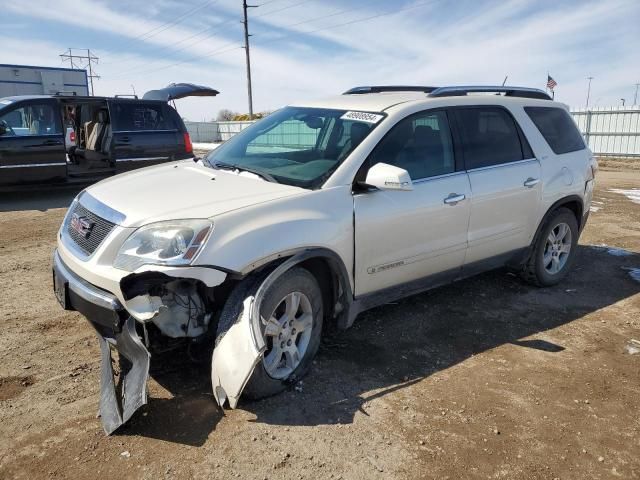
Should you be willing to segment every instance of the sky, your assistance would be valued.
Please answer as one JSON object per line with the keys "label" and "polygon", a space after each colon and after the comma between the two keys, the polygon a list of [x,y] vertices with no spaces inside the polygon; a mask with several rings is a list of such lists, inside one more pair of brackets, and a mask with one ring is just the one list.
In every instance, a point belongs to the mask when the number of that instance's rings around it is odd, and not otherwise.
{"label": "sky", "polygon": [[[556,80],[555,99],[576,108],[585,108],[588,78],[593,76],[590,105],[602,107],[633,103],[636,82],[640,82],[640,0],[499,0],[396,0],[251,0],[258,7],[249,9],[250,47],[255,111],[270,111],[290,103],[338,94],[354,86],[387,84],[442,85],[501,84],[507,75],[507,84],[545,88],[548,73]],[[95,95],[142,93],[175,82],[189,82],[210,86],[222,92],[216,97],[178,100],[180,115],[192,121],[212,120],[220,109],[248,112],[241,0],[149,0],[143,1],[67,0],[4,1],[0,21],[0,63],[51,66],[65,66],[59,56],[70,47],[88,49],[100,59],[94,69],[101,78],[95,81]]]}

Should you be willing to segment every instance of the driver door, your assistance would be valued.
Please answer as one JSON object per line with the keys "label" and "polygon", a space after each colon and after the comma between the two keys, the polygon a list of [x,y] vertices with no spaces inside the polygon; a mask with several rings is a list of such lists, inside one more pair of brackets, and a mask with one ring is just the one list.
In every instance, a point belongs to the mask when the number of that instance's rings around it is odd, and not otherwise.
{"label": "driver door", "polygon": [[22,102],[8,106],[0,111],[0,121],[4,131],[0,136],[0,186],[4,186],[59,181],[65,181],[67,172],[66,155],[61,117],[58,102],[54,99],[41,100]]}
{"label": "driver door", "polygon": [[[467,232],[470,214],[470,185],[467,173],[456,163],[447,114],[442,110],[431,110],[412,115],[400,121],[378,144],[365,164],[365,170],[380,162],[408,170],[414,188],[410,191],[388,190],[371,190],[354,194],[355,228],[355,294],[359,296],[405,284],[411,290],[410,282],[443,283],[454,279],[459,273],[464,260],[467,243]],[[361,171],[358,178],[366,178],[366,173]]]}

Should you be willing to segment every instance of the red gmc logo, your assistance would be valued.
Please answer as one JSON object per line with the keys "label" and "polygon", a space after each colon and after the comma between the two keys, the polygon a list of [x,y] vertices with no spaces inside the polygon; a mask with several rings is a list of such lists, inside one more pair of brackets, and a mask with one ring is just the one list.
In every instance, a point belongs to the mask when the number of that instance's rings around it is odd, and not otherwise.
{"label": "red gmc logo", "polygon": [[72,229],[73,229],[85,238],[88,238],[95,224],[89,220],[85,217],[81,216],[76,213],[73,213],[71,218],[70,225]]}

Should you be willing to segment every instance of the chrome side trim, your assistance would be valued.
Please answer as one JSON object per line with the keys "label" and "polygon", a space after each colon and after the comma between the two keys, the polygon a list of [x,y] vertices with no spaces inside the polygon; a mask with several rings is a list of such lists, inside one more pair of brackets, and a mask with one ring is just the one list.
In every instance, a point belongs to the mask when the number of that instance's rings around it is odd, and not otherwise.
{"label": "chrome side trim", "polygon": [[61,166],[66,165],[66,162],[57,162],[53,163],[47,163],[29,164],[7,165],[0,165],[0,169],[23,168],[40,167],[57,166]]}
{"label": "chrome side trim", "polygon": [[487,170],[510,166],[515,165],[538,161],[538,158],[532,158],[530,159],[526,159],[494,165],[476,168],[467,170],[468,173]]}
{"label": "chrome side trim", "polygon": [[126,219],[126,215],[110,207],[96,199],[88,192],[85,190],[78,196],[78,200],[86,209],[108,221],[117,225],[121,225]]}
{"label": "chrome side trim", "polygon": [[68,283],[69,289],[88,302],[113,311],[122,310],[123,306],[115,296],[105,291],[101,290],[87,282],[68,269],[61,259],[57,250],[55,249],[53,259],[53,266],[58,276]]}
{"label": "chrome side trim", "polygon": [[468,173],[465,171],[454,171],[456,172],[452,172],[445,174],[435,176],[420,178],[421,179],[412,180],[412,184],[416,184],[425,183],[431,181],[455,176],[460,175],[465,175]]}
{"label": "chrome side trim", "polygon": [[152,130],[116,130],[111,133],[115,134],[117,133],[122,134],[126,134],[147,133],[174,133],[180,131],[177,129],[160,129],[156,130],[150,129]]}
{"label": "chrome side trim", "polygon": [[116,159],[116,162],[123,162],[134,161],[132,162],[141,161],[150,161],[159,160],[168,161],[171,159],[167,157],[138,157],[136,158],[122,158]]}

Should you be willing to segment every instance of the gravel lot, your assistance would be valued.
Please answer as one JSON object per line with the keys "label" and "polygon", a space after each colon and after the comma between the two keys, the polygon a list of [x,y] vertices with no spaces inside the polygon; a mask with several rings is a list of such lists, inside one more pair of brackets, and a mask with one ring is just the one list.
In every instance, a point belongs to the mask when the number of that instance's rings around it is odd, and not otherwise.
{"label": "gravel lot", "polygon": [[[305,379],[301,388],[261,402],[242,402],[237,410],[221,412],[210,395],[208,372],[179,357],[164,362],[162,372],[150,384],[150,403],[118,434],[105,438],[96,415],[99,391],[99,349],[92,329],[77,313],[61,311],[52,295],[50,263],[55,234],[74,191],[11,194],[0,197],[0,341],[0,478],[334,478],[352,479],[421,478],[504,478],[533,479],[640,478],[640,354],[630,355],[625,348],[631,338],[640,339],[640,283],[631,277],[632,268],[640,268],[640,207],[619,191],[640,188],[640,170],[600,171],[593,213],[581,240],[576,265],[566,284],[545,290],[530,287],[504,271],[492,272],[367,312],[346,332],[325,339],[310,376]],[[627,250],[608,250],[603,244]]]}

